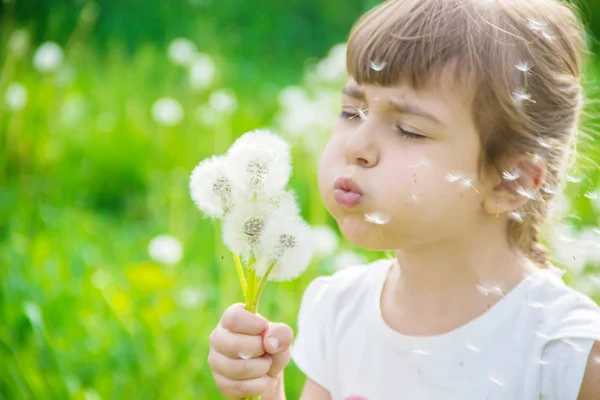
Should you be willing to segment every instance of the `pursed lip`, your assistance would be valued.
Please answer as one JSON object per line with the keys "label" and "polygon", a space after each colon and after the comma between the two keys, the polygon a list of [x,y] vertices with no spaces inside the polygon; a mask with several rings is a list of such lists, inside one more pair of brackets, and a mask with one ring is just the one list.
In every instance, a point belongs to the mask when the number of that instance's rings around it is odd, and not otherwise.
{"label": "pursed lip", "polygon": [[363,195],[362,189],[360,187],[356,182],[349,178],[344,177],[340,177],[335,181],[334,186],[334,190],[342,190],[347,192],[351,192],[359,195]]}

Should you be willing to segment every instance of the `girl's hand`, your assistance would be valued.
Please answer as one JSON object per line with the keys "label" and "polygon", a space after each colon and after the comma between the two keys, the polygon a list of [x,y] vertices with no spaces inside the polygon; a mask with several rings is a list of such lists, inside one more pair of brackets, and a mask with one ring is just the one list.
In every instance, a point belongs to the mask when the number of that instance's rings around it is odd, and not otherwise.
{"label": "girl's hand", "polygon": [[224,313],[219,323],[210,336],[210,348],[208,360],[215,381],[220,391],[227,399],[236,400],[246,397],[262,396],[262,400],[277,399],[282,388],[283,370],[290,360],[291,346],[293,339],[293,332],[290,327],[282,323],[271,323],[261,316],[252,313],[246,310],[244,304],[238,303],[229,307]]}

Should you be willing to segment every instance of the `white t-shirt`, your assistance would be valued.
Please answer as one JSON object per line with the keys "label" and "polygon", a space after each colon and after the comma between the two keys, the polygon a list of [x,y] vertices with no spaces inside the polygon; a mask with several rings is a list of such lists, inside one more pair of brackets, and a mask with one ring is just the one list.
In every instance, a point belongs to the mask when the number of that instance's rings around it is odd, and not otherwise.
{"label": "white t-shirt", "polygon": [[385,400],[389,399],[424,400],[577,400],[591,347],[595,340],[600,340],[600,308],[588,297],[565,285],[561,278],[550,270],[539,270],[529,276],[481,316],[447,334],[420,337],[403,335],[389,327],[381,316],[380,297],[384,282],[393,260],[381,260],[369,265],[348,268],[328,277],[319,277],[310,284],[304,295],[300,310],[297,335],[292,350],[292,358],[305,375],[326,389],[334,400]]}

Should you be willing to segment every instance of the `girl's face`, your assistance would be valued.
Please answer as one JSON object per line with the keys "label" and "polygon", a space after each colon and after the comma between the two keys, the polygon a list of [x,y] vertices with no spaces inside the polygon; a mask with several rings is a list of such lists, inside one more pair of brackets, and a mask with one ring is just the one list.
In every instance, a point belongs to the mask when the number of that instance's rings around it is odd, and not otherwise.
{"label": "girl's face", "polygon": [[[451,240],[469,234],[489,217],[482,205],[486,189],[478,179],[478,160],[480,153],[480,139],[471,114],[471,101],[453,91],[450,78],[443,75],[439,85],[432,89],[417,92],[404,85],[385,87],[374,85],[359,85],[351,78],[342,91],[342,111],[322,156],[319,169],[319,188],[326,207],[337,221],[344,236],[356,245],[372,250],[393,250]],[[354,183],[338,178],[350,178]]]}

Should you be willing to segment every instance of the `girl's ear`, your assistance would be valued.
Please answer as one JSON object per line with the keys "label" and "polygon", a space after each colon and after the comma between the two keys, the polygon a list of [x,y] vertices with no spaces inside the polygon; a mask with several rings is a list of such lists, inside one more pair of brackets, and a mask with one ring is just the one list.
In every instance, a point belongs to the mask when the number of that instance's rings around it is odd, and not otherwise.
{"label": "girl's ear", "polygon": [[532,155],[527,153],[509,159],[505,164],[506,168],[496,181],[493,188],[484,200],[483,205],[486,212],[491,215],[497,216],[517,209],[523,206],[530,200],[535,200],[545,179],[547,171],[547,167],[545,161],[538,156]]}

